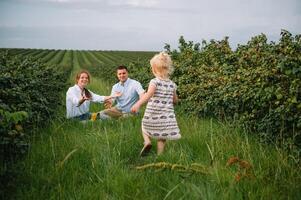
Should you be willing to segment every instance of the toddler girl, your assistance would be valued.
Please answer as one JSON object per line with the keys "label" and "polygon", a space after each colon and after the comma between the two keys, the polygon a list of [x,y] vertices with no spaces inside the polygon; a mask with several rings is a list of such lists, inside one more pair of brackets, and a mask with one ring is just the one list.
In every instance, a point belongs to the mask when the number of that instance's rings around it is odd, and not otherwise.
{"label": "toddler girl", "polygon": [[172,61],[170,57],[167,53],[162,52],[155,55],[150,61],[153,75],[154,74],[155,78],[150,81],[149,86],[147,92],[131,109],[132,112],[137,112],[144,103],[148,102],[146,108],[142,122],[142,133],[144,141],[144,146],[140,153],[141,157],[145,155],[150,151],[152,146],[151,142],[151,138],[157,139],[157,155],[161,154],[164,150],[166,140],[173,140],[180,139],[181,137],[174,111],[174,104],[177,100],[176,89],[176,84],[172,81],[169,78],[173,70]]}

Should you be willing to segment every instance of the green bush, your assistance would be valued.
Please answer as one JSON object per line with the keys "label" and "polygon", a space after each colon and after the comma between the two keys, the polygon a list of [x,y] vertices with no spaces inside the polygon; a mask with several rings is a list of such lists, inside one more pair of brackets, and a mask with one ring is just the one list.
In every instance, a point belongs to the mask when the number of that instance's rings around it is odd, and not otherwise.
{"label": "green bush", "polygon": [[194,112],[201,116],[213,116],[222,119],[229,119],[234,120],[251,131],[259,133],[271,138],[292,138],[300,145],[301,117],[301,35],[293,37],[288,31],[282,30],[281,37],[277,45],[275,42],[267,43],[267,37],[263,34],[254,37],[245,45],[239,45],[235,52],[231,49],[227,38],[220,41],[211,40],[210,42],[203,41],[201,46],[192,42],[186,42],[182,36],[179,41],[179,50],[175,50],[171,51],[170,46],[166,44],[166,49],[172,56],[174,62],[175,70],[173,78],[178,85],[179,96],[183,101],[187,111]]}
{"label": "green bush", "polygon": [[65,89],[66,75],[65,71],[56,69],[54,66],[47,66],[39,61],[33,61],[30,57],[24,58],[11,56],[6,52],[0,54],[0,136],[1,152],[7,150],[7,146],[10,146],[9,149],[13,149],[20,144],[25,142],[24,139],[24,132],[29,132],[34,127],[38,127],[46,124],[52,117],[55,113],[58,106],[61,102],[61,91]]}

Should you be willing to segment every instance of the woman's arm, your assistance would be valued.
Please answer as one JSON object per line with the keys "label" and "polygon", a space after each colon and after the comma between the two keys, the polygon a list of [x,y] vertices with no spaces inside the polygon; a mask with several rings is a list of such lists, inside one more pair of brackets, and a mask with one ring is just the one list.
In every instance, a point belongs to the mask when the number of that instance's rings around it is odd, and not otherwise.
{"label": "woman's arm", "polygon": [[104,101],[111,100],[113,98],[120,97],[122,94],[123,93],[117,92],[113,95],[107,96],[101,96],[92,92],[89,92],[92,94],[92,98],[91,101],[96,102],[103,103]]}
{"label": "woman's arm", "polygon": [[75,88],[70,87],[67,92],[66,95],[67,102],[68,102],[76,106],[79,106],[81,103],[82,98],[77,97],[81,95],[74,89]]}

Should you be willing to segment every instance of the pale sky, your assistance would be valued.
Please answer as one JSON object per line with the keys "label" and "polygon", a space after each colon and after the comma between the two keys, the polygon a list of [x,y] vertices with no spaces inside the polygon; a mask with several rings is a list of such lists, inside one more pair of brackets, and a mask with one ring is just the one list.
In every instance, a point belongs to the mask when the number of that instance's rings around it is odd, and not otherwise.
{"label": "pale sky", "polygon": [[208,41],[212,39],[220,40],[229,35],[229,43],[234,48],[239,44],[246,44],[252,37],[264,33],[270,41],[278,42],[281,29],[285,29],[295,35],[301,33],[301,0],[295,0],[179,0],[0,0],[0,48],[27,48],[60,49],[101,50],[136,50],[159,51],[163,49],[165,43],[171,44],[172,49],[178,48],[178,39],[182,34],[187,41],[200,42],[204,39]]}

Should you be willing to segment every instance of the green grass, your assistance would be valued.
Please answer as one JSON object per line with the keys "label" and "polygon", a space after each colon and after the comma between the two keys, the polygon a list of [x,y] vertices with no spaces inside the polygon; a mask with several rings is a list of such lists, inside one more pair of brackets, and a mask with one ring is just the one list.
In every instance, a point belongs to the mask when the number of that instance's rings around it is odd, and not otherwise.
{"label": "green grass", "polygon": [[[292,199],[301,199],[301,175],[300,165],[290,156],[274,146],[260,143],[257,138],[231,126],[209,119],[201,119],[183,114],[179,108],[176,112],[182,135],[182,140],[168,142],[164,154],[159,156],[156,155],[156,141],[153,141],[154,147],[149,156],[141,158],[138,154],[142,147],[141,122],[142,113],[139,117],[134,117],[111,121],[101,121],[82,123],[64,119],[64,108],[62,108],[60,118],[54,119],[48,128],[36,130],[31,140],[31,149],[27,156],[15,166],[16,176],[12,183],[11,189],[8,195],[13,199],[155,199]],[[252,165],[249,177],[244,177],[239,181],[235,181],[235,175],[239,169],[237,165],[227,166],[227,160],[234,155],[248,162]],[[101,80],[94,77],[90,85],[91,90],[102,95],[109,95],[111,87]],[[184,171],[168,168],[154,168],[150,167],[143,170],[136,169],[136,167],[159,162],[178,164],[188,167]],[[193,162],[203,166],[203,174],[189,170]],[[93,104],[92,111],[102,110],[102,105]]]}
{"label": "green grass", "polygon": [[[258,138],[235,127],[210,119],[201,119],[185,114],[178,106],[176,113],[182,137],[179,141],[171,141],[167,143],[165,152],[161,156],[156,156],[156,141],[152,141],[154,146],[149,156],[141,158],[139,153],[143,145],[143,140],[141,134],[141,120],[143,111],[140,116],[111,121],[101,121],[82,123],[65,119],[65,106],[58,110],[58,118],[52,119],[48,127],[34,130],[29,153],[11,168],[12,177],[5,194],[0,194],[3,199],[133,199],[148,199],[152,200],[165,199],[281,199],[301,199],[301,180],[300,159],[293,157],[275,146],[260,143]],[[228,159],[235,156],[248,162],[252,165],[248,177],[242,177],[239,182],[234,179],[239,169],[238,165],[227,166]],[[109,95],[112,85],[96,77],[92,77],[89,89],[100,95]],[[140,171],[135,167],[160,162],[176,164],[186,167],[182,172],[176,168],[150,167]],[[74,84],[74,72],[81,68],[75,52],[73,62],[73,71],[69,79],[70,87]],[[202,173],[191,171],[193,162],[202,166]],[[103,109],[103,104],[92,104],[91,112]]]}

